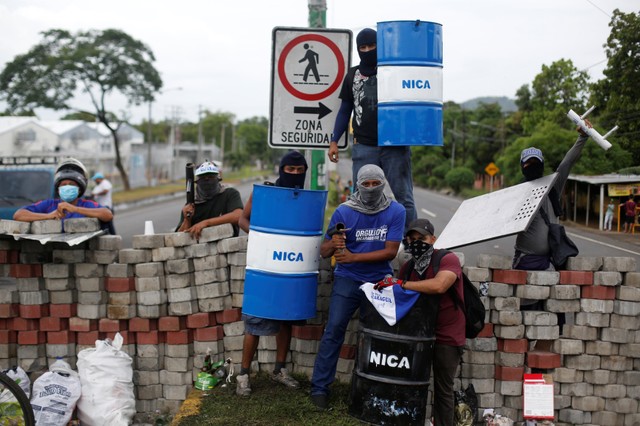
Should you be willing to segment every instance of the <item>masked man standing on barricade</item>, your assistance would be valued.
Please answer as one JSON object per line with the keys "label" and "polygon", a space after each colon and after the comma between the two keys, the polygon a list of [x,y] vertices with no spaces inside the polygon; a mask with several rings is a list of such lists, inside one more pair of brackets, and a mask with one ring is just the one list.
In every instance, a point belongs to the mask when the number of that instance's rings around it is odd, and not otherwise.
{"label": "masked man standing on barricade", "polygon": [[385,183],[385,175],[381,168],[371,163],[360,168],[356,182],[357,190],[348,200],[337,208],[330,221],[329,230],[320,249],[323,258],[334,256],[337,264],[334,273],[334,280],[329,309],[328,318],[316,358],[312,378],[311,402],[320,409],[328,409],[329,386],[334,381],[340,350],[344,340],[347,327],[351,317],[365,299],[364,293],[359,288],[365,282],[377,282],[393,272],[390,262],[396,257],[403,235],[405,223],[405,209],[401,204],[388,199],[384,193]]}

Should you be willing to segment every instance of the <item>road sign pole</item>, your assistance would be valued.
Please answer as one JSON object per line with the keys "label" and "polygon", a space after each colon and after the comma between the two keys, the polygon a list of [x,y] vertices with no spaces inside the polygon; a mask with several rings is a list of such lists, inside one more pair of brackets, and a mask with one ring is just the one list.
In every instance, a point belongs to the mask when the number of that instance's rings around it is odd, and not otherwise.
{"label": "road sign pole", "polygon": [[[311,150],[311,166],[310,189],[320,190],[324,190],[328,188],[328,175],[325,171],[325,150]],[[309,14],[309,28],[326,28],[326,0],[308,0]]]}

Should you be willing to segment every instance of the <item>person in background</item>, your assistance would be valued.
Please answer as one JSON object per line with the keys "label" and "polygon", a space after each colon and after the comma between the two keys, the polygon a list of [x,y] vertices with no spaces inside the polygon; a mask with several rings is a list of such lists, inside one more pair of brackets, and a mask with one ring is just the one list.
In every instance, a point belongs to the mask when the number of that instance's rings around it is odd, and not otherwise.
{"label": "person in background", "polygon": [[[261,318],[246,314],[242,315],[245,327],[241,365],[241,370],[236,378],[237,384],[235,393],[239,396],[249,396],[251,392],[250,380],[251,364],[258,347],[260,336],[276,335],[276,361],[275,368],[272,374],[272,380],[291,388],[299,388],[299,383],[291,376],[286,368],[286,360],[291,341],[292,325],[297,324],[304,324],[304,321],[290,321]],[[279,178],[275,181],[275,186],[290,188],[303,188],[308,167],[304,156],[296,151],[291,151],[282,157],[279,168]],[[248,233],[250,232],[250,222],[252,206],[252,192],[245,206],[239,221],[239,225],[242,230]]]}
{"label": "person in background", "polygon": [[[385,175],[381,168],[371,163],[360,168],[356,182],[357,190],[346,202],[339,205],[331,217],[329,228],[321,245],[320,252],[323,258],[335,257],[336,265],[327,321],[316,358],[311,381],[311,402],[318,408],[323,410],[328,409],[329,387],[334,380],[340,351],[350,319],[366,298],[359,286],[366,282],[375,283],[393,272],[390,262],[396,257],[404,231],[406,213],[403,205],[388,199],[384,193],[385,183]],[[344,225],[344,232],[332,232],[342,227],[338,224]]]}
{"label": "person in background", "polygon": [[383,171],[396,200],[405,207],[406,215],[405,222],[408,223],[417,217],[413,193],[413,184],[410,146],[378,146],[377,51],[377,33],[374,29],[364,28],[356,37],[357,49],[361,64],[350,69],[344,79],[340,93],[341,105],[336,118],[328,153],[329,161],[337,163],[339,159],[338,142],[347,129],[351,115],[353,114],[352,124],[354,137],[352,152],[352,178],[356,179],[359,169],[368,163],[378,165]]}
{"label": "person in background", "polygon": [[227,187],[221,184],[220,169],[213,163],[206,160],[197,167],[194,173],[195,183],[195,199],[193,204],[187,203],[181,210],[180,223],[176,229],[177,232],[189,232],[194,238],[199,239],[201,233],[204,228],[228,223],[232,225],[234,230],[234,237],[239,234],[238,221],[242,213],[243,206],[240,194],[235,188]]}
{"label": "person in background", "polygon": [[635,221],[636,209],[636,204],[634,200],[634,196],[630,195],[628,199],[624,205],[625,214],[624,231],[622,232],[628,233],[632,233]]}
{"label": "person in background", "polygon": [[615,207],[613,200],[614,199],[610,199],[606,210],[604,222],[604,230],[607,231],[611,231],[611,228],[614,215]]}
{"label": "person in background", "polygon": [[30,222],[45,220],[62,220],[64,230],[64,220],[72,218],[96,218],[100,220],[102,229],[107,229],[113,217],[112,211],[94,201],[82,198],[86,190],[88,181],[86,167],[79,161],[72,158],[65,159],[57,166],[54,179],[55,192],[59,198],[43,200],[15,211],[13,219],[17,221]]}
{"label": "person in background", "polygon": [[[110,181],[106,179],[102,173],[98,172],[91,178],[97,185],[92,189],[91,193],[95,201],[99,204],[110,209],[113,214],[112,189],[112,185]],[[109,223],[109,234],[114,235],[116,234],[112,219]]]}
{"label": "person in background", "polygon": [[[440,298],[437,306],[435,331],[436,339],[433,355],[434,400],[433,409],[434,426],[446,426],[454,424],[454,378],[461,360],[465,342],[465,318],[463,310],[458,308],[449,290],[452,287],[457,294],[458,299],[464,303],[462,268],[458,257],[453,253],[447,253],[440,260],[437,273],[434,272],[431,262],[432,256],[439,251],[433,248],[436,238],[433,224],[427,219],[417,219],[409,224],[405,240],[412,259],[401,266],[398,276],[407,280],[388,277],[377,283],[374,288],[378,289],[398,284],[404,289],[423,293],[417,303],[429,304],[434,295]],[[428,312],[431,310],[425,307],[424,311]]]}

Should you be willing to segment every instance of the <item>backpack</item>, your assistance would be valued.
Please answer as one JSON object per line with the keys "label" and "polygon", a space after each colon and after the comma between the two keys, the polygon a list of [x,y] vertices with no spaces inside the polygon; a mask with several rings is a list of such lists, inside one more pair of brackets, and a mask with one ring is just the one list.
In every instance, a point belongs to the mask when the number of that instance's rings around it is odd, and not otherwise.
{"label": "backpack", "polygon": [[[457,308],[463,307],[465,318],[465,337],[471,339],[477,337],[481,330],[484,328],[485,322],[486,309],[480,297],[480,293],[471,282],[464,272],[462,272],[464,303],[459,299],[459,297],[452,285],[448,290]],[[431,261],[433,266],[434,277],[438,272],[440,261],[445,255],[452,252],[445,250],[439,250],[435,252]]]}

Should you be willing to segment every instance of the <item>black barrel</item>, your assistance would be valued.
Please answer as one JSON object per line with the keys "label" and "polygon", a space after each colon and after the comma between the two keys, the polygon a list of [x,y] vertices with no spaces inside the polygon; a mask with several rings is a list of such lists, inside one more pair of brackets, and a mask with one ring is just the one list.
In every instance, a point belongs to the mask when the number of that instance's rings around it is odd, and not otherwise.
{"label": "black barrel", "polygon": [[349,415],[368,423],[384,425],[423,425],[425,421],[429,381],[435,341],[435,328],[438,298],[422,295],[407,315],[393,326],[389,326],[368,300],[362,305],[358,341],[358,348],[351,386]]}

